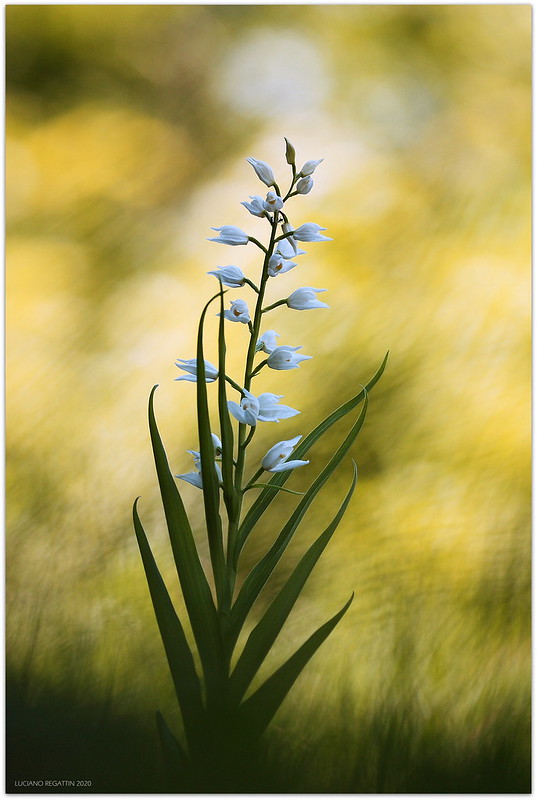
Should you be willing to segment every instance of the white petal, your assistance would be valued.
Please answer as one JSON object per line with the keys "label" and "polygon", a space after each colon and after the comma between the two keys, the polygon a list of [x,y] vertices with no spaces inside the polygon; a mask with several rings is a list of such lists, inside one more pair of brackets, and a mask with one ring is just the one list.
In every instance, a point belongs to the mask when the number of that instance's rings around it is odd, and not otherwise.
{"label": "white petal", "polygon": [[234,401],[228,400],[227,402],[228,408],[230,412],[240,423],[245,424],[247,423],[246,416],[244,411],[241,406]]}
{"label": "white petal", "polygon": [[276,465],[267,471],[274,472],[280,472],[288,470],[293,469],[306,465],[310,463],[309,461],[293,460],[295,461],[287,461]]}
{"label": "white petal", "polygon": [[204,488],[203,487],[201,474],[197,472],[186,473],[188,474],[177,475],[176,477],[185,481],[191,484],[200,489]]}

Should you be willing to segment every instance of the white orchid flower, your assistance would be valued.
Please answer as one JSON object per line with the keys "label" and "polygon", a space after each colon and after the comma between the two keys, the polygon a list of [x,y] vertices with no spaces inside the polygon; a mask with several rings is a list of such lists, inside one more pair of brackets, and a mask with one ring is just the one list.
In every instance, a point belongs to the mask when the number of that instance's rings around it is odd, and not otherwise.
{"label": "white orchid flower", "polygon": [[265,210],[264,203],[265,202],[261,196],[255,195],[249,197],[253,202],[242,201],[241,203],[252,215],[260,217],[264,217],[266,212]]}
{"label": "white orchid flower", "polygon": [[311,287],[303,287],[296,290],[287,298],[286,302],[289,308],[297,310],[306,310],[318,308],[330,308],[327,304],[320,301],[315,297],[315,294],[326,291],[325,289],[318,289]]}
{"label": "white orchid flower", "polygon": [[[224,311],[224,318],[233,322],[239,322],[245,324],[251,321],[247,304],[243,299],[238,299],[231,302],[231,308]],[[216,315],[220,317],[220,313]]]}
{"label": "white orchid flower", "polygon": [[309,193],[313,187],[313,180],[309,175],[298,180],[296,188],[297,188],[297,192],[304,195]]}
{"label": "white orchid flower", "polygon": [[219,267],[215,270],[207,272],[208,275],[213,275],[221,281],[221,283],[232,288],[237,288],[243,286],[245,282],[245,275],[239,267],[232,265],[221,267]]}
{"label": "white orchid flower", "polygon": [[276,252],[269,259],[267,270],[269,276],[275,277],[290,270],[296,266],[295,262],[284,260],[282,255]]}
{"label": "white orchid flower", "polygon": [[301,362],[305,360],[309,360],[313,357],[300,354],[297,352],[302,346],[296,347],[284,346],[278,346],[272,350],[267,360],[267,367],[277,370],[286,370],[298,368]]}
{"label": "white orchid flower", "polygon": [[[203,489],[203,485],[201,471],[201,455],[199,451],[191,450],[186,451],[194,457],[194,465],[197,471],[174,476],[193,485],[198,488]],[[215,453],[215,458],[221,458],[222,452],[222,445],[220,440],[216,434],[212,433],[211,435]],[[215,461],[214,465],[219,483],[221,484],[223,481],[222,473],[219,465]]]}
{"label": "white orchid flower", "polygon": [[328,241],[332,241],[332,239],[321,234],[320,231],[327,230],[315,223],[305,223],[294,230],[293,237],[298,241],[313,242]]}
{"label": "white orchid flower", "polygon": [[263,393],[257,397],[259,405],[259,410],[258,419],[261,421],[273,421],[277,422],[281,419],[286,419],[295,416],[301,412],[288,406],[278,403],[283,398],[283,394],[279,396],[271,393]]}
{"label": "white orchid flower", "polygon": [[261,351],[269,354],[278,346],[275,338],[279,337],[279,334],[272,330],[268,330],[259,339],[256,344],[256,352]]}
{"label": "white orchid flower", "polygon": [[241,423],[255,426],[258,421],[273,421],[277,422],[281,419],[287,419],[301,412],[288,406],[278,404],[279,400],[283,398],[283,395],[279,396],[269,393],[263,393],[257,398],[247,390],[244,390],[244,396],[241,401],[240,405],[233,401],[228,401],[228,407],[231,414]]}
{"label": "white orchid flower", "polygon": [[234,246],[243,245],[248,244],[249,239],[248,235],[241,229],[235,226],[228,226],[214,227],[211,229],[220,232],[218,237],[212,237],[207,240]]}
{"label": "white orchid flower", "polygon": [[244,390],[244,396],[241,401],[240,405],[234,401],[228,401],[228,408],[230,412],[240,423],[255,426],[259,415],[259,403],[257,398],[247,390]]}
{"label": "white orchid flower", "polygon": [[[184,380],[193,382],[197,382],[197,358],[187,360],[179,359],[174,364],[179,368],[190,374],[179,377],[174,380],[179,381]],[[204,360],[205,372],[205,380],[207,383],[216,381],[218,375],[218,369],[208,361]]]}
{"label": "white orchid flower", "polygon": [[295,460],[287,461],[297,443],[302,437],[299,435],[292,439],[279,442],[268,450],[261,463],[264,470],[271,472],[279,472],[307,465],[310,461]]}
{"label": "white orchid flower", "polygon": [[264,161],[250,157],[246,159],[253,168],[260,180],[270,187],[276,182],[272,168]]}
{"label": "white orchid flower", "polygon": [[271,213],[281,210],[284,204],[283,199],[279,196],[273,191],[269,191],[263,204],[265,210]]}
{"label": "white orchid flower", "polygon": [[310,160],[306,162],[300,171],[299,176],[311,176],[317,167],[324,159],[320,159],[318,160]]}
{"label": "white orchid flower", "polygon": [[[291,246],[294,255],[299,255],[299,248],[297,242],[293,234],[292,236],[288,236],[279,243],[278,248],[285,241]],[[284,234],[289,234],[294,232],[293,226],[289,223],[282,223],[282,230]]]}
{"label": "white orchid flower", "polygon": [[[295,240],[295,248],[292,244],[287,238],[281,240],[277,243],[277,247],[275,251],[276,254],[280,254],[283,258],[287,260],[291,259],[296,256],[301,255],[306,253],[306,251],[299,248]],[[291,230],[292,230],[291,224],[286,226]]]}

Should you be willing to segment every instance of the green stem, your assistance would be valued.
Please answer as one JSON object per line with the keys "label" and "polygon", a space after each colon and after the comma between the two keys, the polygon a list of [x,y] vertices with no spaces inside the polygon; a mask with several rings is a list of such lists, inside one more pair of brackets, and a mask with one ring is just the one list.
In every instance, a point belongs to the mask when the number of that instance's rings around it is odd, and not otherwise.
{"label": "green stem", "polygon": [[267,248],[264,247],[256,238],[249,236],[248,239],[253,243],[257,245],[260,249],[264,251],[265,254],[267,254]]}
{"label": "green stem", "polygon": [[256,285],[256,284],[251,281],[250,279],[246,278],[245,279],[245,283],[249,285],[256,293],[259,293],[259,289]]}
{"label": "green stem", "polygon": [[[232,596],[236,579],[236,572],[233,566],[235,562],[235,552],[238,529],[242,505],[243,490],[242,486],[245,463],[246,449],[253,435],[254,428],[247,435],[245,424],[240,422],[238,432],[238,442],[237,463],[235,471],[235,489],[238,499],[235,518],[230,520],[228,537],[227,552],[228,587]],[[268,278],[268,264],[274,248],[279,219],[279,214],[275,213],[272,222],[271,235],[267,249],[251,237],[251,241],[260,245],[265,254],[252,327],[250,331],[250,340],[246,360],[244,383],[244,389],[249,390],[252,377],[253,364],[256,353],[256,346],[259,335],[263,310],[263,303],[266,285]]]}
{"label": "green stem", "polygon": [[265,359],[261,362],[260,362],[250,375],[250,379],[253,379],[268,362],[268,359]]}
{"label": "green stem", "polygon": [[287,299],[282,299],[262,309],[262,313],[265,313],[281,305],[283,305],[287,303]]}
{"label": "green stem", "polygon": [[226,375],[225,380],[235,389],[242,394],[243,390],[242,387],[233,380],[233,379]]}

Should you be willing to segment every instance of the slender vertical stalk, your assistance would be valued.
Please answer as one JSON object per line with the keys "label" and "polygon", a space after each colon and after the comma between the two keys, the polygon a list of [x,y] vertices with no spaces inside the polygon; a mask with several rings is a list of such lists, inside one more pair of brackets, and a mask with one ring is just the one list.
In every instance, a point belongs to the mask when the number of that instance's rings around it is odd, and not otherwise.
{"label": "slender vertical stalk", "polygon": [[[235,553],[240,516],[242,508],[243,489],[242,485],[245,462],[246,448],[254,434],[255,427],[247,434],[247,425],[240,422],[238,432],[238,445],[237,462],[235,472],[235,489],[237,500],[234,517],[229,521],[228,534],[227,557],[228,600],[231,600],[235,586],[236,578]],[[244,378],[244,388],[249,391],[251,383],[253,366],[256,351],[256,346],[259,336],[263,310],[263,304],[268,275],[268,263],[273,253],[280,215],[277,211],[273,218],[269,243],[264,258],[261,278],[250,336],[250,340],[246,358]]]}

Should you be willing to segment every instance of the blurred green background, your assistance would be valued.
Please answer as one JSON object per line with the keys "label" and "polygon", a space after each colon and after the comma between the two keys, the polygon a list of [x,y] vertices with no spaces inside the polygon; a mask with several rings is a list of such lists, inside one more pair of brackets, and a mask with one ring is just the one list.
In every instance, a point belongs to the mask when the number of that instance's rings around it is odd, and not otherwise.
{"label": "blurred green background", "polygon": [[[315,358],[297,371],[259,376],[258,389],[286,395],[284,402],[303,411],[299,418],[261,427],[252,450],[261,456],[274,441],[306,432],[372,375],[388,348],[392,351],[386,374],[372,394],[368,421],[353,451],[361,476],[352,506],[284,630],[271,662],[274,667],[355,590],[355,604],[297,683],[275,720],[266,741],[267,768],[258,790],[292,792],[529,792],[530,672],[530,195],[531,5],[461,6],[7,6],[7,583],[8,781],[35,779],[91,779],[93,792],[163,791],[153,713],[158,706],[178,733],[181,725],[130,522],[135,495],[162,569],[179,607],[145,423],[148,392],[159,382],[156,410],[174,473],[192,469],[186,449],[196,447],[194,385],[175,382],[174,360],[195,355],[195,326],[202,304],[216,288],[207,270],[235,262],[253,277],[260,266],[255,247],[227,249],[207,241],[211,226],[235,224],[255,234],[264,228],[238,204],[264,189],[245,160],[248,155],[270,162],[282,184],[287,183],[283,136],[295,143],[298,163],[322,157],[312,194],[289,201],[293,223],[317,221],[335,241],[308,246],[296,269],[270,284],[271,302],[302,285],[325,287],[331,310],[307,313],[276,309],[268,326]],[[341,499],[351,478],[351,462],[342,465],[306,520],[267,591],[273,592]],[[245,554],[243,571],[267,546],[295,499],[281,496]],[[288,485],[299,490],[308,485],[346,432],[343,426],[312,452],[310,463]],[[232,326],[228,343],[237,375],[247,341],[244,326]],[[183,494],[203,543],[199,493],[185,484]],[[208,326],[207,358],[216,359],[214,319]]]}

